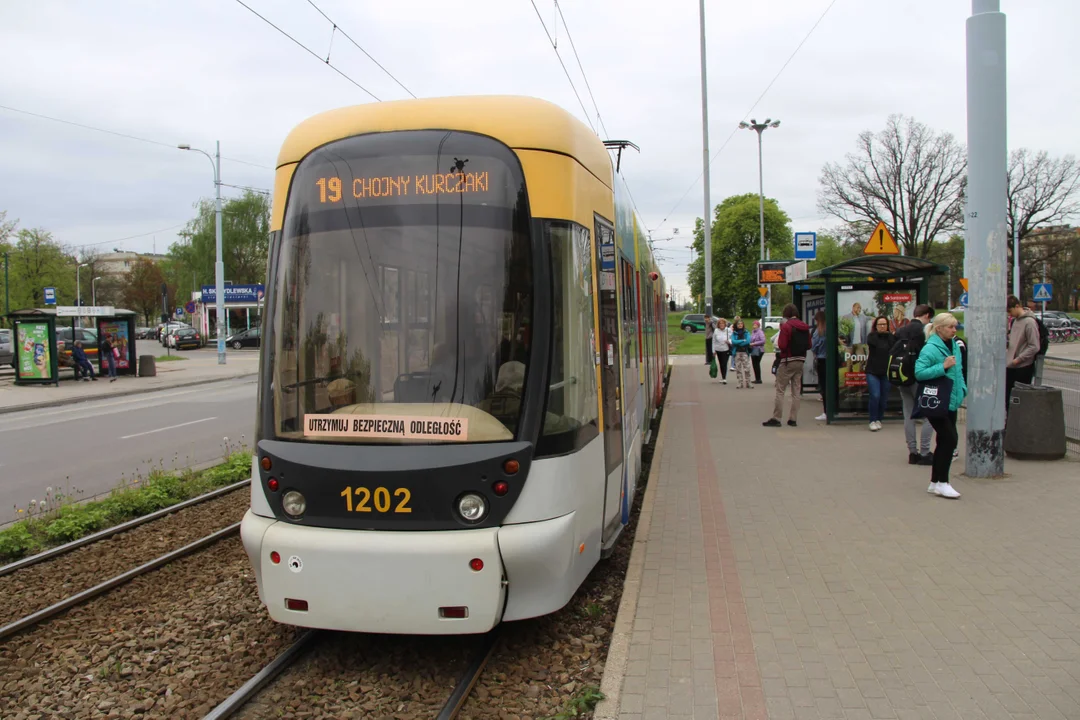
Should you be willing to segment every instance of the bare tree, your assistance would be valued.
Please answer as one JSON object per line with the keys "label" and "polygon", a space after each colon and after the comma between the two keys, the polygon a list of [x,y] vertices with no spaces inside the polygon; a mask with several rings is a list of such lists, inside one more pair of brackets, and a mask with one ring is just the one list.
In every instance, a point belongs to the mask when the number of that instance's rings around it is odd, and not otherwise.
{"label": "bare tree", "polygon": [[856,153],[847,154],[845,164],[826,163],[819,180],[819,210],[848,223],[860,220],[875,224],[880,220],[885,222],[906,254],[926,257],[934,240],[961,229],[967,164],[965,148],[949,133],[938,134],[914,119],[892,114],[884,130],[876,134],[866,130],[858,136]]}
{"label": "bare tree", "polygon": [[1072,155],[1052,159],[1045,150],[1035,153],[1021,147],[1011,153],[1008,170],[1008,187],[1007,208],[1010,237],[1008,247],[1010,281],[1013,268],[1013,235],[1014,229],[1020,241],[1020,275],[1025,287],[1029,287],[1036,276],[1041,276],[1042,263],[1053,263],[1074,250],[1077,232],[1063,225],[1069,218],[1080,214],[1080,165]]}

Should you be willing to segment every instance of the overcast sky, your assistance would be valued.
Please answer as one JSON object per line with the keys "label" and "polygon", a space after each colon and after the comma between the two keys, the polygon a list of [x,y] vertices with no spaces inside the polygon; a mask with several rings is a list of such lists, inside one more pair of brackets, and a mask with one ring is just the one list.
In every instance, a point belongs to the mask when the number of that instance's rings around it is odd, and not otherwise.
{"label": "overcast sky", "polygon": [[[160,141],[163,147],[97,133],[0,109],[0,208],[23,226],[44,226],[65,244],[164,252],[200,197],[212,195],[212,169],[205,157],[171,148],[182,141],[211,152],[220,139],[223,156],[256,164],[223,161],[223,182],[269,189],[278,148],[291,127],[320,111],[374,100],[233,0],[102,0],[82,2],[10,0],[0,6],[0,105]],[[879,130],[890,113],[904,113],[966,141],[965,22],[971,10],[969,0],[707,0],[710,139],[713,152],[712,201],[757,189],[756,139],[751,131],[731,132],[743,118],[780,118],[783,126],[765,133],[765,190],[793,218],[793,230],[816,230],[831,222],[815,209],[819,171],[825,162],[843,159],[861,130]],[[700,87],[697,1],[564,0],[560,5],[610,137],[635,141],[642,153],[624,155],[623,170],[673,286],[684,291],[688,236],[702,211]],[[316,4],[418,97],[500,93],[543,97],[585,118],[529,0],[315,0]],[[1009,148],[1025,146],[1059,155],[1080,151],[1077,133],[1080,5],[1076,0],[1001,0],[1008,24]],[[305,0],[244,0],[249,5],[325,58],[333,26]],[[405,91],[338,33],[330,61],[382,100],[407,98]],[[535,0],[595,124],[596,113],[552,0]],[[832,8],[757,106],[756,100],[830,4]]]}

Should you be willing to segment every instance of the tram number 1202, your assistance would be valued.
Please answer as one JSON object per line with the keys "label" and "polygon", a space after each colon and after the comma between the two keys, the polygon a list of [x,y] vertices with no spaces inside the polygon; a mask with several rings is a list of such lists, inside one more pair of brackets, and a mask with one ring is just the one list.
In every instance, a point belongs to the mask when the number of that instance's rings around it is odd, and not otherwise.
{"label": "tram number 1202", "polygon": [[[396,504],[391,500],[391,491],[384,487],[376,487],[373,491],[365,487],[353,488],[349,485],[340,494],[345,500],[348,512],[371,512],[386,513],[391,512],[391,505],[393,513],[411,513],[412,509],[408,505],[411,499],[411,491],[405,488],[398,488],[393,491],[393,497],[397,499]],[[354,494],[357,500],[354,504]]]}

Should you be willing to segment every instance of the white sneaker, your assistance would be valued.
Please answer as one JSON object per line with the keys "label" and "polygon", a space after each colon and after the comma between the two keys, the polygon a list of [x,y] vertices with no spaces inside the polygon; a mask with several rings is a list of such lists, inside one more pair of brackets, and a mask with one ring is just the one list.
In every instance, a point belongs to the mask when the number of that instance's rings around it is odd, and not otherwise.
{"label": "white sneaker", "polygon": [[882,425],[881,421],[875,421],[876,427],[879,431],[883,429],[883,425]]}
{"label": "white sneaker", "polygon": [[869,430],[873,432],[875,432],[879,429],[877,425],[876,421],[874,421],[869,423]]}
{"label": "white sneaker", "polygon": [[821,414],[815,418],[815,420],[820,421],[826,421],[828,416],[824,413],[823,413]]}
{"label": "white sneaker", "polygon": [[927,493],[932,494],[937,494],[937,483],[931,482],[927,489]]}
{"label": "white sneaker", "polygon": [[947,481],[946,483],[938,483],[935,492],[940,497],[951,499],[956,499],[960,497],[960,493],[955,490]]}
{"label": "white sneaker", "polygon": [[727,384],[727,380],[725,379],[723,379],[722,382],[722,384]]}

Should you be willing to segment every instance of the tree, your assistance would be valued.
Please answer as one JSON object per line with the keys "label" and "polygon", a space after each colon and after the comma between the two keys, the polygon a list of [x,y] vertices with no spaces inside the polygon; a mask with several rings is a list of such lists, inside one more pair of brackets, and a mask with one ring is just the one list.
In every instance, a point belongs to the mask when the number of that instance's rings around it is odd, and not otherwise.
{"label": "tree", "polygon": [[941,236],[961,229],[967,166],[965,148],[949,133],[938,134],[912,118],[891,115],[884,130],[876,134],[866,130],[858,136],[856,153],[846,155],[846,164],[826,163],[819,180],[819,210],[847,222],[862,220],[873,225],[883,219],[907,255],[927,258],[932,244]]}
{"label": "tree", "polygon": [[[266,265],[269,246],[270,206],[269,196],[246,190],[243,196],[224,201],[222,216],[222,247],[225,279],[238,284],[265,282]],[[169,249],[169,258],[172,262],[169,269],[176,285],[186,288],[193,274],[199,284],[212,284],[215,278],[214,267],[216,252],[215,207],[213,200],[203,199],[196,205],[197,215],[181,233],[182,240]]]}
{"label": "tree", "polygon": [[75,304],[76,274],[76,261],[53,237],[50,233],[40,228],[19,230],[15,235],[16,242],[10,252],[11,309],[41,307],[44,303],[44,287],[56,287],[58,304]]}
{"label": "tree", "polygon": [[[757,305],[759,297],[757,279],[757,264],[760,259],[760,233],[759,200],[757,193],[748,193],[727,198],[716,207],[711,230],[713,286],[713,307],[716,314],[729,317],[739,314],[749,317],[762,314]],[[793,237],[789,224],[790,220],[774,199],[765,199],[764,207],[766,247],[774,258],[791,258],[793,254]],[[704,260],[698,257],[690,267],[688,277],[692,293],[695,297],[704,290]],[[789,301],[791,291],[785,286],[773,285],[773,306]],[[696,252],[703,253],[704,226],[700,217],[696,222],[693,246]]]}
{"label": "tree", "polygon": [[161,269],[153,262],[146,258],[138,258],[131,267],[125,278],[125,283],[122,294],[124,305],[140,313],[148,325],[152,323],[152,319],[161,313],[162,294],[161,289],[165,279]]}
{"label": "tree", "polygon": [[1022,294],[1041,273],[1043,262],[1056,265],[1060,261],[1067,263],[1069,254],[1075,244],[1075,234],[1070,232],[1050,231],[1051,227],[1060,225],[1080,212],[1080,166],[1071,154],[1061,158],[1052,158],[1044,151],[1034,153],[1024,148],[1011,152],[1008,169],[1008,194],[1007,198],[1009,278],[1011,288],[1013,265],[1013,240],[1015,232],[1020,244],[1020,276],[1023,282]]}

